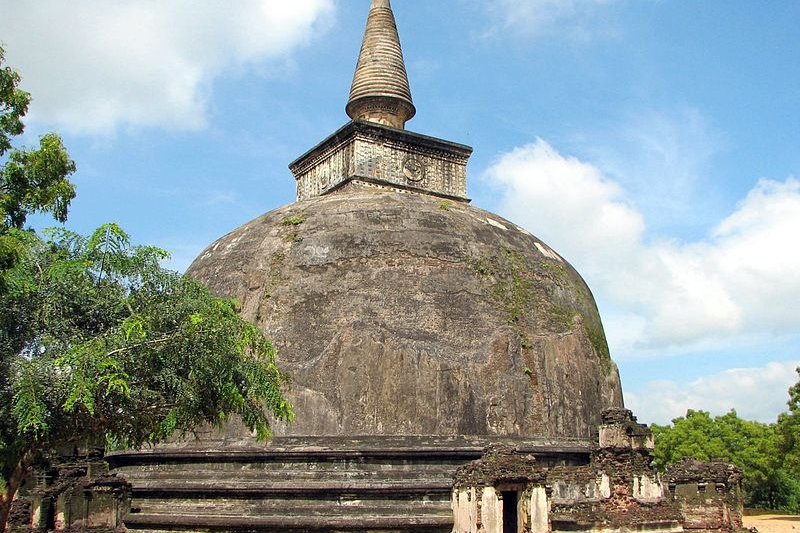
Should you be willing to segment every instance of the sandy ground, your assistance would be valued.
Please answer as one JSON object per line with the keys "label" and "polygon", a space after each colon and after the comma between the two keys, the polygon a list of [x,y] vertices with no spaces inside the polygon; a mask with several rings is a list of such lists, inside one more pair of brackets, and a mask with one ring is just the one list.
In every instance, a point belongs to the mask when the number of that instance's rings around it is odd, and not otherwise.
{"label": "sandy ground", "polygon": [[767,514],[758,514],[756,515],[745,515],[743,521],[746,528],[755,527],[761,533],[800,533],[800,516]]}

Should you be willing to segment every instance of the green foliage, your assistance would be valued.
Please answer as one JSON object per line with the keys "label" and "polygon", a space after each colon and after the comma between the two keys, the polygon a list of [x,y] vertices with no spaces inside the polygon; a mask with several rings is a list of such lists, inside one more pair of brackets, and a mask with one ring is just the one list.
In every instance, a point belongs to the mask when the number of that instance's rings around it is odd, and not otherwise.
{"label": "green foliage", "polygon": [[290,419],[293,412],[280,393],[286,379],[275,366],[275,350],[260,330],[240,318],[232,301],[213,298],[203,286],[188,278],[162,269],[158,263],[167,254],[156,248],[131,246],[127,235],[116,225],[101,226],[89,239],[61,229],[51,241],[41,242],[18,267],[15,278],[31,280],[20,293],[6,295],[7,301],[22,297],[35,303],[25,338],[15,340],[21,351],[11,355],[10,399],[17,435],[41,443],[79,439],[98,434],[121,446],[135,446],[164,439],[177,430],[186,431],[201,423],[218,423],[234,412],[263,439],[269,436],[268,411],[280,419]]}
{"label": "green foliage", "polygon": [[58,135],[51,133],[41,136],[39,148],[34,150],[22,149],[12,149],[0,175],[0,214],[5,225],[21,229],[25,224],[27,216],[32,213],[41,212],[49,213],[59,222],[65,222],[69,204],[75,195],[74,187],[66,178],[76,171],[75,163],[71,160]]}
{"label": "green foliage", "polygon": [[133,447],[161,441],[176,432],[186,432],[203,423],[217,425],[236,413],[260,440],[270,437],[269,415],[291,421],[294,412],[281,393],[288,380],[277,368],[274,347],[259,329],[240,318],[234,301],[213,298],[197,281],[160,268],[159,261],[167,255],[159,248],[132,246],[127,235],[114,224],[103,226],[88,238],[63,230],[52,233],[50,240],[32,240],[26,254],[11,272],[10,290],[0,295],[3,318],[3,342],[4,386],[0,391],[0,404],[6,406],[0,425],[3,437],[3,477],[7,480],[21,450],[45,450],[66,442],[105,442],[115,447]]}
{"label": "green foliage", "polygon": [[523,331],[520,335],[520,344],[522,348],[526,350],[530,350],[534,348],[534,344],[527,335]]}
{"label": "green foliage", "polygon": [[27,112],[31,98],[28,93],[18,88],[20,81],[20,75],[8,66],[3,67],[5,57],[4,50],[0,46],[0,158],[11,148],[11,138],[21,134],[25,128],[22,119]]}
{"label": "green foliage", "polygon": [[[287,216],[282,219],[281,224],[286,227],[291,228],[296,228],[306,222],[307,218],[303,215],[296,215],[292,216]],[[303,238],[296,230],[288,232],[284,237],[285,242],[293,244],[302,242]]]}
{"label": "green foliage", "polygon": [[724,415],[712,418],[708,412],[688,410],[686,416],[675,419],[672,427],[653,426],[653,430],[658,440],[658,445],[655,451],[655,461],[657,466],[661,467],[685,457],[693,457],[704,460],[720,459],[732,462],[749,470],[766,468],[763,462],[774,441],[774,430],[770,425],[744,420],[738,417],[734,410]]}
{"label": "green foliage", "polygon": [[692,457],[703,460],[724,460],[735,464],[741,468],[744,474],[743,483],[747,506],[798,511],[797,505],[800,495],[800,479],[784,469],[778,425],[743,420],[733,411],[721,416],[711,417],[708,412],[688,410],[686,416],[674,419],[671,426],[652,425],[652,429],[656,440],[655,465],[661,469],[683,458]]}
{"label": "green foliage", "polygon": [[[201,424],[219,425],[235,413],[262,440],[270,437],[270,419],[292,420],[294,415],[282,392],[288,380],[277,368],[275,350],[262,331],[240,317],[235,302],[213,297],[206,288],[189,278],[159,267],[167,252],[151,246],[133,246],[127,234],[116,224],[103,225],[88,238],[61,228],[48,231],[43,238],[24,226],[30,213],[46,213],[63,223],[75,191],[68,178],[76,169],[58,135],[44,135],[37,150],[11,148],[11,138],[23,132],[23,118],[31,97],[18,88],[19,75],[7,67],[0,69],[0,157],[6,158],[0,169],[0,532],[4,530],[11,502],[35,456],[68,443],[131,447],[162,441],[177,432],[186,433]],[[288,225],[300,225],[305,219],[297,219]]]}
{"label": "green foliage", "polygon": [[[31,98],[29,94],[19,88],[20,78],[17,72],[4,65],[4,50],[0,46],[0,158],[6,158],[0,169],[0,223],[4,232],[8,227],[23,228],[28,214],[38,212],[51,214],[56,220],[63,222],[66,218],[68,206],[75,194],[73,185],[68,181],[68,177],[75,172],[75,164],[70,158],[61,140],[56,134],[50,133],[41,137],[38,149],[12,148],[12,138],[24,132],[24,120]],[[0,268],[14,259],[14,255],[8,256],[9,243],[0,244]]]}
{"label": "green foliage", "polygon": [[[783,458],[783,465],[786,471],[796,479],[800,479],[800,379],[796,384],[789,389],[789,399],[787,403],[789,410],[778,417],[777,424],[778,446]],[[800,368],[797,369],[798,376],[800,376]]]}
{"label": "green foliage", "polygon": [[444,200],[439,203],[439,207],[441,210],[448,211],[452,208],[452,204],[450,201]]}
{"label": "green foliage", "polygon": [[296,215],[292,216],[288,216],[283,218],[281,222],[282,226],[297,226],[301,225],[306,222],[307,218],[303,215]]}
{"label": "green foliage", "polygon": [[48,240],[39,239],[34,233],[10,229],[23,237],[24,253],[7,274],[8,283],[0,295],[0,473],[11,488],[12,473],[24,457],[69,443],[133,447],[161,441],[176,432],[185,433],[203,423],[218,425],[236,413],[261,441],[270,436],[269,415],[279,420],[293,420],[293,411],[281,393],[288,380],[277,368],[275,350],[262,331],[240,317],[235,302],[214,297],[199,283],[158,266],[167,253],[157,248],[131,245],[128,236],[115,224],[103,226],[88,238],[62,229],[51,232]]}
{"label": "green foliage", "polygon": [[66,219],[68,206],[75,194],[74,187],[67,179],[75,170],[75,164],[70,158],[59,137],[52,133],[42,136],[38,149],[12,148],[12,138],[24,131],[23,119],[30,101],[30,95],[18,88],[20,77],[13,69],[3,66],[4,52],[0,46],[0,258],[0,291],[5,291],[9,272],[20,259],[28,244],[28,237],[20,231],[24,226],[28,215],[32,213],[48,213],[61,223]]}
{"label": "green foliage", "polygon": [[490,283],[490,292],[492,297],[505,311],[508,324],[516,327],[520,322],[530,311],[535,301],[535,295],[533,283],[527,275],[527,266],[524,257],[518,252],[506,248],[500,255],[469,260],[471,268]]}
{"label": "green foliage", "polygon": [[299,243],[301,242],[305,239],[297,233],[295,232],[290,232],[284,237],[284,241],[288,243]]}

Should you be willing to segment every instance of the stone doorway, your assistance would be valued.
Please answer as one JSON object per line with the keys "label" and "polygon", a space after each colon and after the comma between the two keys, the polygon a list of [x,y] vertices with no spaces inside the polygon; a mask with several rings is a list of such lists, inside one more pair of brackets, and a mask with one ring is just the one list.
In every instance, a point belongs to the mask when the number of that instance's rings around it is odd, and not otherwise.
{"label": "stone doorway", "polygon": [[518,519],[519,513],[519,492],[515,490],[505,490],[501,492],[503,503],[503,533],[518,533],[519,529]]}

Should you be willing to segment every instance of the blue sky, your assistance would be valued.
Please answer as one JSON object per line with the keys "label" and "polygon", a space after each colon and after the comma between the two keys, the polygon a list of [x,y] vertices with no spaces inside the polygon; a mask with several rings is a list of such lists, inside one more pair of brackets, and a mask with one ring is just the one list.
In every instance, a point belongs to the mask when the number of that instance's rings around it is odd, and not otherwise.
{"label": "blue sky", "polygon": [[[539,236],[576,266],[595,292],[628,403],[644,422],[665,422],[691,407],[721,413],[735,407],[742,416],[771,422],[783,408],[800,359],[800,173],[800,3],[795,1],[577,0],[393,0],[417,112],[407,129],[474,146],[469,169],[469,193],[475,205],[500,213]],[[24,142],[31,144],[45,131],[60,131],[79,169],[74,178],[79,191],[67,225],[85,233],[107,220],[121,223],[140,242],[160,245],[173,253],[172,267],[183,270],[208,243],[258,215],[294,200],[294,183],[286,165],[348,120],[344,110],[370,1],[366,0],[242,0],[238,2],[171,0],[39,0],[35,2],[0,0],[0,42],[34,98]]]}

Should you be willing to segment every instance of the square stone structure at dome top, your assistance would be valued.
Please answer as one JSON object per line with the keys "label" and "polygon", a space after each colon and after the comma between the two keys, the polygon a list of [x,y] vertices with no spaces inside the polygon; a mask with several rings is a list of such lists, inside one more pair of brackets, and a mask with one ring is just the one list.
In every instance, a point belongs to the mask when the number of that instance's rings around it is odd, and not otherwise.
{"label": "square stone structure at dome top", "polygon": [[471,147],[407,131],[361,121],[352,121],[292,163],[289,167],[297,181],[297,201],[330,193],[353,181],[361,182],[384,188],[428,194],[458,201],[468,202],[466,187],[466,166],[472,151]]}

